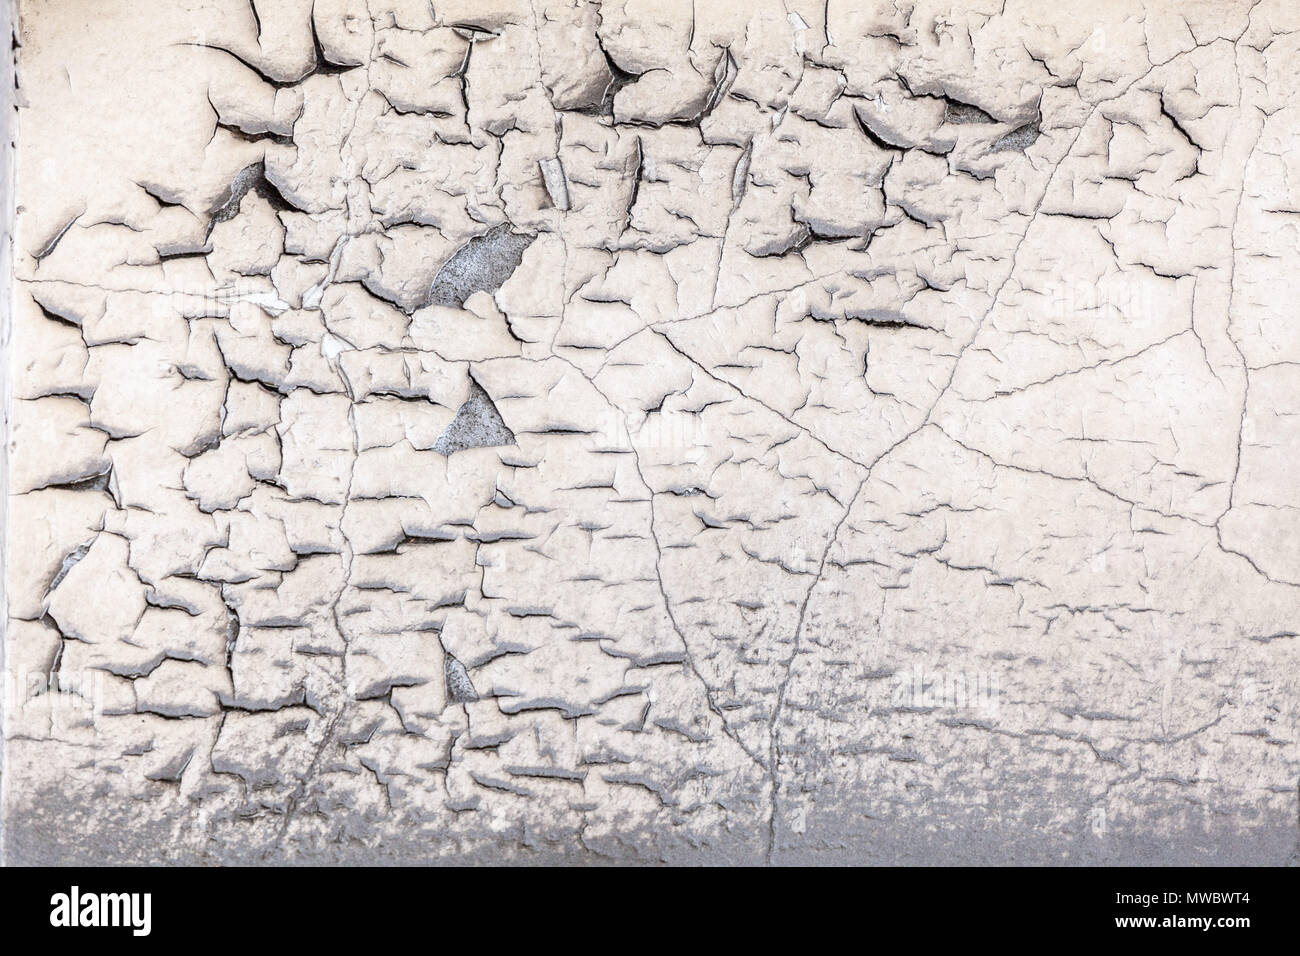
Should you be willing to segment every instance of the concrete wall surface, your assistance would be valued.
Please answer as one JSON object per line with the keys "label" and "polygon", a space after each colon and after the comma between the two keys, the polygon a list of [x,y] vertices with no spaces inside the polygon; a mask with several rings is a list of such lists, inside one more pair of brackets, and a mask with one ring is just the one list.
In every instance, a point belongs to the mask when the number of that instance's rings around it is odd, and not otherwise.
{"label": "concrete wall surface", "polygon": [[4,142],[4,197],[6,450],[3,851],[6,863],[1286,863],[1300,856],[1300,6],[1290,0],[885,0],[132,0],[18,0]]}

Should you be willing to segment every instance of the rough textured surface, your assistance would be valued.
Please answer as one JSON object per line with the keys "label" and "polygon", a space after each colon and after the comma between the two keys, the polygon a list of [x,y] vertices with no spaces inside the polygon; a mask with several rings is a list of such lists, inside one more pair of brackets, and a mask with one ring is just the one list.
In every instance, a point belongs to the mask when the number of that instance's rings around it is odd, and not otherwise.
{"label": "rough textured surface", "polygon": [[4,851],[7,861],[1284,862],[1297,859],[1300,671],[1300,327],[1294,306],[1300,263],[1300,6],[1286,0],[810,2],[294,0],[26,0],[19,4],[17,206],[9,385]]}

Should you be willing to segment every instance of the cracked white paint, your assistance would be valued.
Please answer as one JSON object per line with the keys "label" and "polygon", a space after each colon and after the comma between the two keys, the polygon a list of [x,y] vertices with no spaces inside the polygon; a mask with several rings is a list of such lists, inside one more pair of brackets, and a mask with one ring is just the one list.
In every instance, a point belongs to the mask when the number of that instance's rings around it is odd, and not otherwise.
{"label": "cracked white paint", "polygon": [[1294,311],[1300,213],[1300,8],[1289,2],[844,2],[213,0],[191,4],[20,2],[15,284],[10,343],[4,841],[10,861],[410,860],[1284,862],[1297,851],[1300,584],[1300,329]]}

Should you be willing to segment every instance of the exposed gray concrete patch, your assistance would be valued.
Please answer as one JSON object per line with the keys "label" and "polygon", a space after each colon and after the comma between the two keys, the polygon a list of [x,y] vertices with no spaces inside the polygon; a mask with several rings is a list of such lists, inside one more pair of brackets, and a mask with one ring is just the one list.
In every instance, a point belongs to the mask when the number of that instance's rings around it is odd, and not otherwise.
{"label": "exposed gray concrete patch", "polygon": [[449,654],[445,656],[445,675],[449,699],[460,704],[478,700],[479,696],[463,664],[453,656]]}
{"label": "exposed gray concrete patch", "polygon": [[1034,123],[1019,127],[996,140],[990,148],[991,153],[1009,150],[1023,151],[1035,142],[1039,134],[1038,124]]}
{"label": "exposed gray concrete patch", "polygon": [[534,236],[514,232],[509,224],[501,224],[470,240],[456,252],[441,268],[433,281],[428,298],[429,304],[461,307],[470,295],[478,291],[494,292],[509,279],[521,261],[524,251],[533,242]]}
{"label": "exposed gray concrete patch", "polygon": [[506,425],[492,400],[477,382],[471,381],[469,396],[434,444],[433,451],[448,456],[464,449],[510,445],[515,442],[515,436]]}

